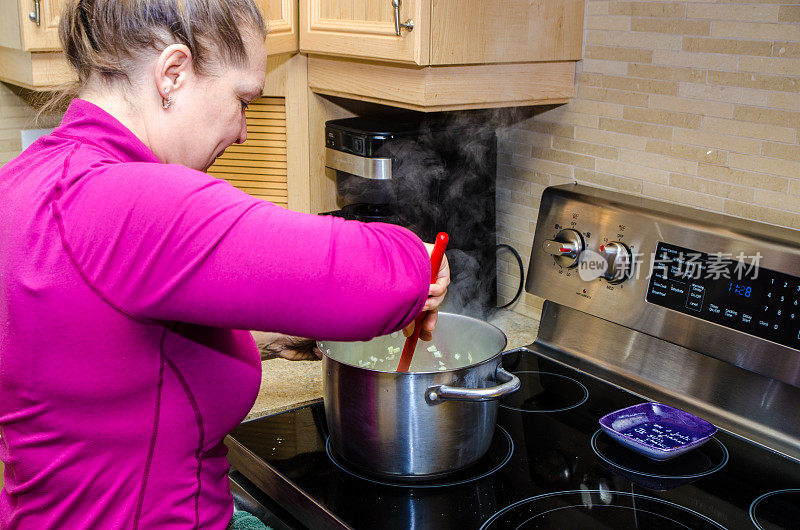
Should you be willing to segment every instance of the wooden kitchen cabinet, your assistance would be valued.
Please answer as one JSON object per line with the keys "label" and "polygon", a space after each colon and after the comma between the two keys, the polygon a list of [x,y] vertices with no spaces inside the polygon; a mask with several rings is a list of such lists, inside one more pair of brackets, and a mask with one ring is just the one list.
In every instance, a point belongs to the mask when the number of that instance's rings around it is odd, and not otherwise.
{"label": "wooden kitchen cabinet", "polygon": [[[29,15],[36,12],[35,0],[0,0],[0,80],[33,90],[51,90],[75,80],[75,75],[68,66],[60,47],[58,35],[59,14],[67,0],[38,0],[39,26]],[[268,29],[267,46],[269,55],[296,53],[299,48],[297,0],[256,0],[263,12]]]}
{"label": "wooden kitchen cabinet", "polygon": [[61,9],[66,4],[66,0],[0,0],[0,46],[27,51],[59,51],[58,27]]}
{"label": "wooden kitchen cabinet", "polygon": [[256,0],[264,16],[268,31],[266,42],[268,54],[273,55],[296,52],[299,50],[298,11],[297,0]]}
{"label": "wooden kitchen cabinet", "polygon": [[366,101],[427,112],[480,108],[566,103],[573,96],[575,64],[581,57],[585,0],[402,0],[396,14],[391,0],[300,0],[300,50],[308,54],[308,86],[316,93]]}
{"label": "wooden kitchen cabinet", "polygon": [[300,46],[302,52],[405,63],[423,66],[580,60],[585,0],[401,0],[397,19],[401,24],[413,22],[413,28],[401,28],[398,36],[392,0],[300,0],[301,27]]}

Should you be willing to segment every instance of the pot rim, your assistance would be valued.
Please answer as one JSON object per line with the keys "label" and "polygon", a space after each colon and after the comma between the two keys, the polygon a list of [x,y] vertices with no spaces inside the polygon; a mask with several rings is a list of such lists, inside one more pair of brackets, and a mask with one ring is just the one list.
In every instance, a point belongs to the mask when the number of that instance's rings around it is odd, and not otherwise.
{"label": "pot rim", "polygon": [[[492,327],[496,329],[502,337],[503,344],[499,351],[485,360],[451,369],[445,370],[406,372],[379,370],[362,367],[336,359],[327,354],[326,349],[322,347],[324,340],[317,340],[316,344],[322,353],[325,359],[356,369],[376,373],[409,376],[422,375],[449,374],[462,370],[479,366],[493,361],[504,353],[508,345],[508,338],[502,329],[489,322],[465,315],[454,313],[439,312],[439,316],[450,315],[473,320]],[[330,341],[333,342],[346,342],[344,341]],[[361,341],[352,341],[356,343]]]}

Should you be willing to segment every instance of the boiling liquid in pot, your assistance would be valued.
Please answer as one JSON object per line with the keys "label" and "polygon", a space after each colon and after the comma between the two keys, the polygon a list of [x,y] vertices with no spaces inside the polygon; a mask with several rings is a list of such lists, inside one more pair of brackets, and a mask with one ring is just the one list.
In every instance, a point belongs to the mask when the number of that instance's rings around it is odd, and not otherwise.
{"label": "boiling liquid in pot", "polygon": [[[453,370],[479,363],[493,357],[505,347],[505,337],[498,329],[496,333],[487,333],[486,324],[471,326],[469,317],[450,315],[451,319],[441,317],[430,342],[418,341],[410,367],[408,372],[436,372]],[[370,370],[395,373],[406,339],[400,331],[365,342],[345,342],[323,341],[319,343],[320,348],[328,357],[343,363]]]}

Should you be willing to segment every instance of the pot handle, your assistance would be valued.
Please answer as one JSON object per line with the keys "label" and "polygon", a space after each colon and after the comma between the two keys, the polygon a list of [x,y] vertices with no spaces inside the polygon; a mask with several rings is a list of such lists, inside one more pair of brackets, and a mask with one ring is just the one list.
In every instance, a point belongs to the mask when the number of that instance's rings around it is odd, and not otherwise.
{"label": "pot handle", "polygon": [[487,401],[492,400],[513,392],[519,389],[521,385],[519,378],[512,373],[508,372],[499,366],[496,371],[496,378],[501,381],[501,384],[491,387],[485,388],[464,388],[445,385],[441,385],[430,387],[425,391],[426,400],[430,405],[449,400],[474,401]]}

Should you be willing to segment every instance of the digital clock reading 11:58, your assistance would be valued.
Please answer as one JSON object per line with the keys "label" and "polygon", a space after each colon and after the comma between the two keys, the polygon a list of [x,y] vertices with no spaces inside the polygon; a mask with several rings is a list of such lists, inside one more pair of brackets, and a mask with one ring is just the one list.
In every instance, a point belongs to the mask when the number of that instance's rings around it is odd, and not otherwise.
{"label": "digital clock reading 11:58", "polygon": [[752,291],[752,287],[740,284],[733,282],[729,283],[729,292],[745,297],[751,297]]}

